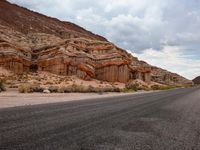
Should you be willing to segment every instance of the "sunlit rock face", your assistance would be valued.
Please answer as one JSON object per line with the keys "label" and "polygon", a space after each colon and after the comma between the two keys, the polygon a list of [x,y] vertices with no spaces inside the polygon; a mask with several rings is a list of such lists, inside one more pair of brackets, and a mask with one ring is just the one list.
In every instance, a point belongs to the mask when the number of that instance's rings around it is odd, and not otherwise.
{"label": "sunlit rock face", "polygon": [[152,81],[164,84],[172,85],[189,83],[190,81],[180,76],[150,65],[143,61],[140,61],[135,57],[106,40],[105,38],[90,32],[74,24],[67,22],[62,22],[56,19],[47,17],[12,4],[5,1],[0,1],[0,11],[1,9],[0,18],[0,66],[4,67],[11,70],[16,74],[21,74],[40,71],[45,71],[64,76],[70,76],[74,75],[84,80],[91,80],[92,78],[105,81],[126,83],[132,80],[140,79],[148,84]]}

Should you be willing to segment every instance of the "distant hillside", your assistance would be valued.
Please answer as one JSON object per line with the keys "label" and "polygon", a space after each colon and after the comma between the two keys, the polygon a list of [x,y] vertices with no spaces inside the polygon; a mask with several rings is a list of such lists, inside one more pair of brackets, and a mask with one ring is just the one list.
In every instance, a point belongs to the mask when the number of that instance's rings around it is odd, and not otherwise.
{"label": "distant hillside", "polygon": [[199,76],[194,79],[193,80],[194,84],[200,84],[200,76]]}

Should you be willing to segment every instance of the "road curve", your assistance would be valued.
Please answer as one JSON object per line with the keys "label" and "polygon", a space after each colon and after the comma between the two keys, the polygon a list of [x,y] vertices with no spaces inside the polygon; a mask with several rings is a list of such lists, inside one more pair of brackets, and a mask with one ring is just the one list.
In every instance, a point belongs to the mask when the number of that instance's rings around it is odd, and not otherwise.
{"label": "road curve", "polygon": [[32,106],[15,107],[15,108],[0,109],[0,150],[200,150],[200,88],[190,88],[188,89],[180,89],[150,93],[139,95],[132,95],[98,99],[80,101],[38,105]]}

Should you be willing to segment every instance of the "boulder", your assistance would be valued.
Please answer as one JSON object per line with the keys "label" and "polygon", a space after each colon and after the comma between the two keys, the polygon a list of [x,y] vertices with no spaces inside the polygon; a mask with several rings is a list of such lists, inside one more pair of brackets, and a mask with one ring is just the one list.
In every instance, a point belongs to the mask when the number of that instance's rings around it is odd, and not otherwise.
{"label": "boulder", "polygon": [[42,93],[47,93],[45,94],[52,93],[47,89],[46,89],[42,91],[44,92]]}

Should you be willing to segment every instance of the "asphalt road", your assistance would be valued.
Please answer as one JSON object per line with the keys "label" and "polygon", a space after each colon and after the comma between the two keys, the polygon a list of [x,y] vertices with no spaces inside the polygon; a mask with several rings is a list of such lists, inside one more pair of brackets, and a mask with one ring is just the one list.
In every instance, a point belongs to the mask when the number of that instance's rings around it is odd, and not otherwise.
{"label": "asphalt road", "polygon": [[121,96],[113,98],[108,98],[70,102],[38,105],[34,106],[0,109],[0,150],[85,150],[168,150],[200,150],[200,88],[191,88],[189,89],[180,89],[137,95]]}

